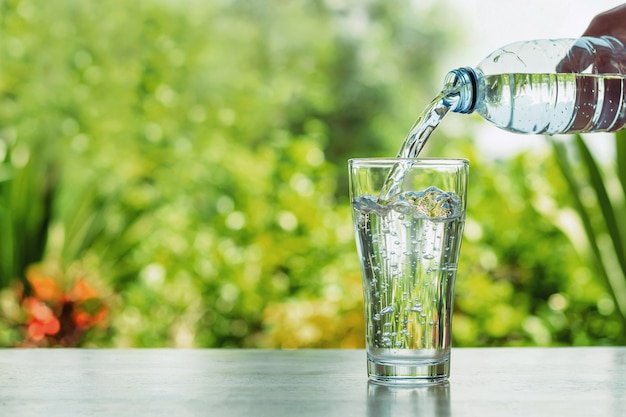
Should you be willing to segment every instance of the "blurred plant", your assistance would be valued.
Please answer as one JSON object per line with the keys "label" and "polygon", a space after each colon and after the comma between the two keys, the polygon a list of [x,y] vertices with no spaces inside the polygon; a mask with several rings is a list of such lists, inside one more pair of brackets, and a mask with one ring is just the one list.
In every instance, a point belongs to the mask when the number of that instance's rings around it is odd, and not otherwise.
{"label": "blurred plant", "polygon": [[[28,265],[41,260],[46,243],[54,193],[56,188],[56,171],[54,167],[55,159],[50,147],[43,144],[43,139],[36,138],[35,143],[17,142],[15,128],[0,128],[0,289],[19,278]],[[29,285],[24,280],[22,284]]]}
{"label": "blurred plant", "polygon": [[0,306],[3,324],[22,330],[19,339],[14,336],[14,345],[24,347],[47,346],[82,346],[85,342],[87,334],[94,329],[106,330],[108,309],[103,297],[82,277],[73,278],[67,289],[63,289],[60,283],[67,281],[67,277],[46,273],[42,265],[34,265],[27,269],[26,277],[30,290],[27,295],[22,285],[16,285],[12,291],[5,291],[2,298],[4,302]]}
{"label": "blurred plant", "polygon": [[[430,9],[400,0],[357,2],[308,0],[254,2],[144,1],[73,2],[65,0],[0,0],[0,305],[0,345],[74,343],[84,346],[245,346],[250,347],[359,346],[363,341],[361,289],[346,189],[347,157],[394,155],[419,109],[436,93],[442,76],[435,73],[438,52],[449,48],[456,35],[435,23],[452,18],[440,4]],[[619,328],[610,328],[603,290],[571,250],[571,243],[551,221],[539,194],[566,197],[552,160],[524,155],[494,165],[474,146],[469,116],[460,127],[446,121],[425,153],[469,158],[472,162],[469,219],[459,272],[455,338],[462,345],[608,343]],[[72,295],[81,278],[99,290],[85,301]],[[45,286],[56,288],[52,300],[35,296]],[[66,311],[87,311],[86,322]],[[106,321],[95,322],[101,307],[106,308]],[[85,322],[89,330],[72,333]]]}
{"label": "blurred plant", "polygon": [[[621,336],[621,327],[607,315],[607,310],[597,308],[606,302],[607,297],[601,283],[578,253],[570,238],[574,234],[565,232],[561,226],[570,225],[575,217],[572,211],[563,206],[569,201],[565,183],[549,147],[526,151],[502,160],[493,160],[469,141],[462,141],[460,137],[436,152],[441,155],[470,158],[470,178],[467,217],[457,276],[453,332],[454,343],[458,346],[579,345],[616,343]],[[433,146],[444,146],[439,142],[432,142]],[[521,134],[518,140],[527,140]]]}
{"label": "blurred plant", "polygon": [[[575,137],[575,150],[556,140],[552,141],[559,167],[566,181],[573,205],[578,215],[586,240],[576,242],[582,253],[591,259],[595,269],[601,278],[610,297],[604,304],[603,308],[612,312],[621,319],[622,328],[626,328],[626,219],[623,215],[626,211],[626,130],[615,134],[615,163],[611,165],[604,163],[594,156],[580,135]],[[617,342],[626,343],[626,335],[623,331]]]}
{"label": "blurred plant", "polygon": [[[414,118],[401,85],[411,85],[415,95],[427,85],[435,62],[430,49],[448,42],[449,36],[434,25],[415,25],[415,20],[397,8],[405,3],[376,1],[360,5],[340,2],[306,1],[257,3],[240,1],[219,4],[159,2],[128,3],[118,0],[88,5],[56,0],[40,4],[26,0],[2,1],[0,55],[7,64],[0,67],[0,110],[5,128],[1,142],[6,150],[0,161],[14,169],[21,148],[55,163],[55,177],[39,171],[31,188],[19,187],[13,179],[5,184],[22,193],[23,206],[35,207],[43,201],[40,182],[55,178],[47,218],[38,226],[47,233],[32,240],[43,250],[18,264],[3,236],[2,249],[15,265],[0,286],[24,276],[28,265],[42,260],[57,259],[62,269],[81,261],[92,275],[107,277],[105,285],[120,296],[119,310],[111,311],[111,332],[105,346],[248,346],[293,343],[273,340],[281,307],[308,300],[317,305],[330,291],[338,295],[348,291],[353,244],[348,208],[335,197],[344,196],[345,158],[398,145],[405,133],[395,120]],[[26,239],[17,226],[16,241]],[[329,303],[342,311],[342,303]],[[20,214],[11,206],[6,213]],[[32,169],[47,166],[39,162]]]}

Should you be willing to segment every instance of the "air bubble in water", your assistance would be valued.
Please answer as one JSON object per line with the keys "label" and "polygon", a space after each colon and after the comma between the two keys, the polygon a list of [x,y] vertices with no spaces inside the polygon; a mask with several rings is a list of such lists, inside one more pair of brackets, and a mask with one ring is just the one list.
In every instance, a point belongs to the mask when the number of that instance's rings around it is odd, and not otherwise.
{"label": "air bubble in water", "polygon": [[395,310],[393,306],[388,306],[384,308],[380,311],[380,314],[386,314],[393,313]]}

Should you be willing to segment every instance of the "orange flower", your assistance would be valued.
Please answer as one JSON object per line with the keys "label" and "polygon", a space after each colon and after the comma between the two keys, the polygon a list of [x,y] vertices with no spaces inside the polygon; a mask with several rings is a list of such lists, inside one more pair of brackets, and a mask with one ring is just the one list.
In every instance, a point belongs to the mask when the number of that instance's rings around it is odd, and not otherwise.
{"label": "orange flower", "polygon": [[33,294],[39,299],[45,301],[53,301],[55,302],[61,299],[62,293],[56,283],[53,279],[42,274],[39,267],[30,267],[27,272],[27,278],[32,288]]}
{"label": "orange flower", "polygon": [[66,299],[74,304],[75,309],[72,315],[73,321],[78,328],[82,329],[86,329],[94,325],[103,321],[106,317],[107,313],[107,309],[102,300],[98,298],[98,292],[83,279],[79,279],[72,290],[66,294]]}
{"label": "orange flower", "polygon": [[92,287],[83,279],[78,279],[73,289],[66,294],[67,300],[77,302],[83,301],[94,298],[97,298],[98,294],[96,290]]}

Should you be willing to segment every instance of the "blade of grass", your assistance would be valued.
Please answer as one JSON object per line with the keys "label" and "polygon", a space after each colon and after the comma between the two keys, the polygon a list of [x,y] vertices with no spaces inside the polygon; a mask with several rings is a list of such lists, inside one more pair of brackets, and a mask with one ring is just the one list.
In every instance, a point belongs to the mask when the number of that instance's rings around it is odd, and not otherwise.
{"label": "blade of grass", "polygon": [[12,220],[10,211],[2,204],[0,202],[0,289],[8,285],[14,274],[14,259],[13,250],[14,244]]}
{"label": "blade of grass", "polygon": [[625,203],[626,205],[626,130],[615,133],[615,148],[616,152],[615,167],[616,176],[621,187],[622,193],[622,197],[619,208],[614,209],[616,214],[622,236],[626,236],[626,218],[623,214],[626,208]]}
{"label": "blade of grass", "polygon": [[[97,253],[100,271],[111,270],[115,271],[114,277],[136,274],[136,267],[126,272],[129,267],[124,264],[133,265],[133,262],[127,262],[129,254],[140,244],[145,233],[145,227],[142,221],[145,217],[146,209],[126,210],[120,217],[118,203],[122,196],[115,192],[102,193],[93,181],[88,180],[80,187],[72,188],[72,198],[65,200],[58,208],[59,212],[64,212],[63,216],[59,216],[65,233],[62,246],[54,248],[61,253],[62,260],[67,263],[83,258],[87,252]],[[109,223],[114,217],[115,231],[111,230]]]}
{"label": "blade of grass", "polygon": [[622,130],[624,131],[617,132],[615,136],[616,160],[617,173],[625,198],[626,196],[626,130]]}

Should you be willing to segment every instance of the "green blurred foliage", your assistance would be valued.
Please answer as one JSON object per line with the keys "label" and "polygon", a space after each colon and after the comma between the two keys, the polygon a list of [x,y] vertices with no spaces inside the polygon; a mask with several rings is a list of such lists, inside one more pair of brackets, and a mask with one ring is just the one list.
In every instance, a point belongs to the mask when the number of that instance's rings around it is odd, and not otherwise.
{"label": "green blurred foliage", "polygon": [[516,346],[521,345],[584,345],[623,343],[624,337],[619,315],[612,304],[610,291],[604,287],[585,251],[572,244],[585,239],[579,219],[570,207],[571,198],[552,154],[547,152],[536,153],[528,151],[516,157],[490,164],[478,155],[471,156],[470,194],[468,198],[468,215],[457,280],[456,312],[453,333],[460,345]]}
{"label": "green blurred foliage", "polygon": [[[555,156],[572,199],[572,204],[580,219],[584,239],[575,239],[597,271],[597,276],[608,290],[610,298],[603,299],[602,307],[606,310],[615,310],[621,319],[621,327],[626,327],[626,223],[623,216],[626,196],[626,129],[615,133],[614,158],[599,157],[592,152],[584,139],[579,134],[568,144],[552,141]],[[626,339],[622,330],[619,340],[623,343]],[[619,325],[613,324],[613,328],[618,329]]]}
{"label": "green blurred foliage", "polygon": [[[303,0],[254,2],[241,0],[102,2],[0,0],[0,345],[15,345],[23,338],[17,293],[29,290],[25,270],[37,262],[62,273],[52,274],[67,288],[78,277],[87,279],[109,306],[109,326],[88,332],[82,346],[315,347],[355,347],[364,345],[361,286],[347,195],[347,158],[395,154],[414,117],[438,90],[444,75],[436,72],[437,58],[450,49],[457,35],[436,23],[450,19],[450,10],[414,8],[402,1]],[[467,157],[471,162],[468,220],[458,275],[453,337],[458,346],[582,344],[606,344],[622,342],[624,330],[606,290],[556,220],[577,219],[562,203],[570,200],[551,154],[526,154],[496,163],[475,147],[469,135],[448,130],[438,131],[426,150],[427,155]],[[469,116],[463,123],[477,123]]]}

